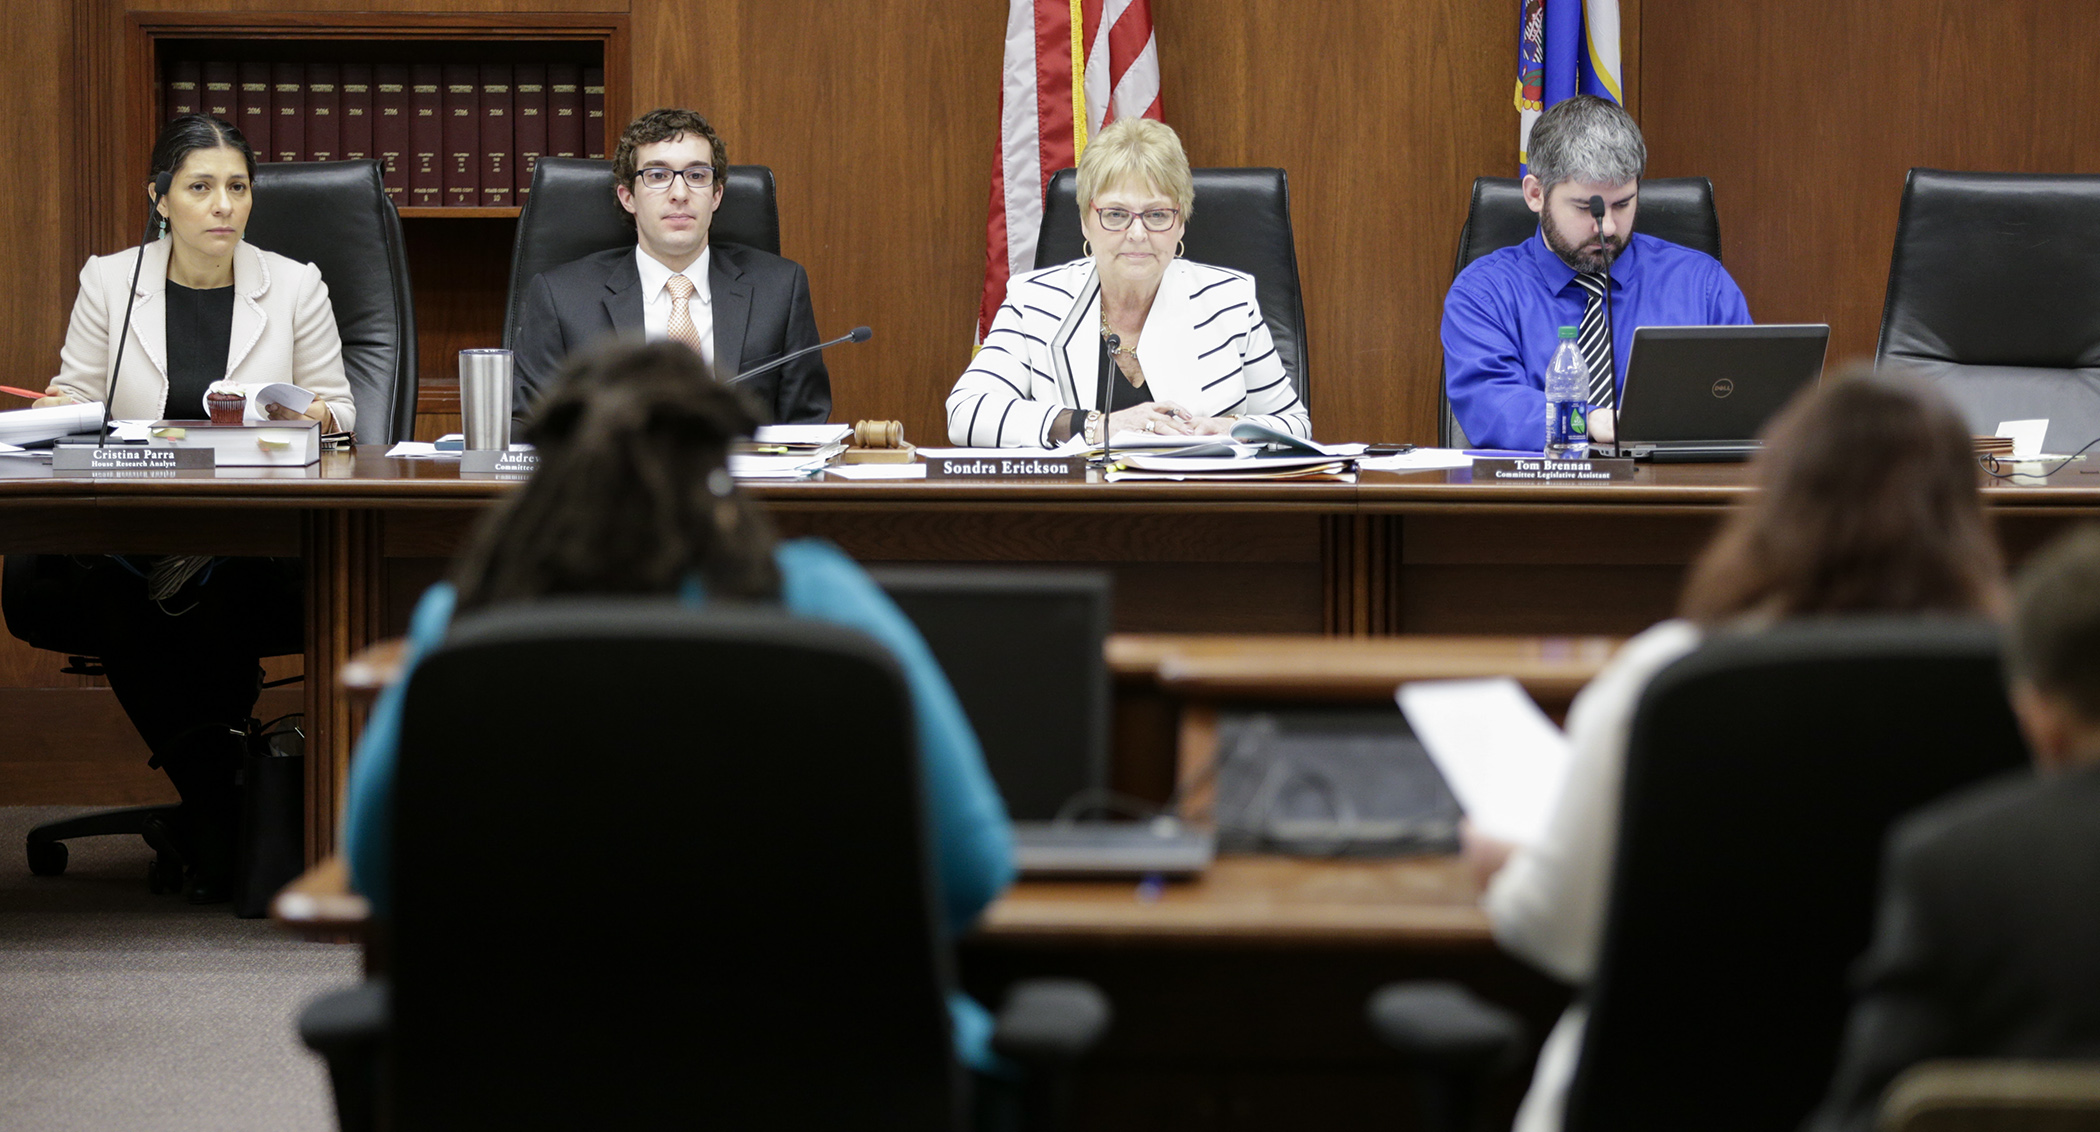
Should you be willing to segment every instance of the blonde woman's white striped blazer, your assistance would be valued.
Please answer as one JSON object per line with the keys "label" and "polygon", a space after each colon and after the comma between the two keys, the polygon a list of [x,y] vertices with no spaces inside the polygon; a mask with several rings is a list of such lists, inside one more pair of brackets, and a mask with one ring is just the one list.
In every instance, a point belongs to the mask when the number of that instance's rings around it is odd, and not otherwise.
{"label": "blonde woman's white striped blazer", "polygon": [[[1094,260],[1087,258],[1013,277],[986,341],[946,399],[950,443],[973,447],[1050,446],[1050,429],[1058,413],[1069,408],[1094,409],[1098,386],[1100,298]],[[1298,436],[1311,436],[1309,413],[1283,367],[1258,305],[1254,280],[1248,274],[1176,258],[1168,264],[1136,350],[1146,380],[1145,399],[1175,402],[1200,416],[1238,415]]]}

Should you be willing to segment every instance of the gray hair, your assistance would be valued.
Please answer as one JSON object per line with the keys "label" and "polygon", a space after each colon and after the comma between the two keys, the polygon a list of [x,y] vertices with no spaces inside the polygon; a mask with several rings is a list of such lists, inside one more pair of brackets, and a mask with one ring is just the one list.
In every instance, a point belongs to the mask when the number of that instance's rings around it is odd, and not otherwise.
{"label": "gray hair", "polygon": [[1591,95],[1576,95],[1555,104],[1536,120],[1529,136],[1527,162],[1530,174],[1537,177],[1546,193],[1565,181],[1578,180],[1616,185],[1638,180],[1645,173],[1646,147],[1639,128],[1629,113],[1611,101]]}

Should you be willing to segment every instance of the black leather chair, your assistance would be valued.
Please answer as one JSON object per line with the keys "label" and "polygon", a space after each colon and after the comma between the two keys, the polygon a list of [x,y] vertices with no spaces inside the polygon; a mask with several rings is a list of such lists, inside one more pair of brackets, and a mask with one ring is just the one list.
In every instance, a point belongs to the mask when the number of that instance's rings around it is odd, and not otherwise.
{"label": "black leather chair", "polygon": [[[512,348],[527,284],[540,273],[594,253],[636,244],[635,226],[614,195],[610,160],[544,157],[536,163],[531,192],[519,218],[511,268],[503,342],[505,348]],[[721,203],[710,224],[710,242],[741,244],[777,255],[781,249],[776,190],[771,169],[761,165],[730,165]]]}
{"label": "black leather chair", "polygon": [[[1721,258],[1721,245],[1711,181],[1705,177],[1642,179],[1634,230]],[[1460,231],[1452,278],[1481,256],[1529,239],[1539,231],[1539,218],[1524,202],[1520,178],[1479,177],[1474,180],[1466,222]],[[1439,380],[1440,446],[1462,448],[1469,443],[1452,413],[1446,384]]]}
{"label": "black leather chair", "polygon": [[2047,418],[2051,422],[2042,447],[2046,452],[2067,454],[2100,437],[2100,272],[2100,176],[1949,172],[1921,168],[1910,170],[1903,196],[1877,350],[1877,365],[1916,372],[1931,380],[1960,408],[1974,433],[1989,434],[2003,420]]}
{"label": "black leather chair", "polygon": [[[389,444],[413,436],[417,389],[417,342],[405,244],[398,214],[386,197],[378,161],[264,163],[257,168],[254,203],[244,239],[258,247],[319,267],[326,283],[342,343],[343,364],[357,411],[355,431],[359,444]],[[6,557],[0,591],[10,632],[34,646],[70,655],[67,673],[99,674],[100,644],[62,612],[77,598],[78,568],[63,556],[14,555]],[[67,867],[64,841],[75,837],[141,833],[155,820],[169,820],[176,806],[145,806],[98,812],[38,826],[28,834],[26,852],[35,875],[59,875]],[[149,870],[149,885],[156,891],[180,888],[181,865],[175,854],[156,845],[156,858]],[[285,655],[303,647],[295,634],[274,646],[268,655]]]}
{"label": "black leather chair", "polygon": [[[1187,259],[1247,272],[1256,279],[1258,300],[1281,360],[1300,398],[1309,404],[1306,323],[1289,204],[1286,171],[1272,168],[1200,168],[1192,170],[1195,200],[1194,214],[1186,230]],[[1077,171],[1069,168],[1055,172],[1047,189],[1034,266],[1038,269],[1081,258],[1084,242],[1077,199]]]}
{"label": "black leather chair", "polygon": [[[395,903],[386,923],[388,979],[322,997],[303,1016],[302,1036],[329,1059],[345,1129],[497,1127],[735,1127],[929,1129],[959,1127],[971,1084],[953,1054],[945,995],[956,983],[941,913],[908,694],[899,666],[876,642],[844,628],[767,611],[632,600],[564,600],[464,616],[411,676],[404,703],[394,825]],[[1017,987],[1018,1012],[1001,1015],[999,1049],[1042,1066],[1067,1062],[1106,1028],[1106,1003],[1085,984],[1039,983]],[[517,829],[573,831],[574,836],[513,837]]]}
{"label": "black leather chair", "polygon": [[417,403],[417,344],[412,291],[401,225],[397,211],[385,195],[378,161],[264,163],[257,168],[253,207],[245,237],[253,245],[318,267],[327,285],[343,347],[343,362],[357,410],[356,435],[359,444],[389,444],[412,437]]}
{"label": "black leather chair", "polygon": [[[1987,624],[1931,619],[1832,618],[1790,623],[1760,633],[1724,635],[1660,672],[1644,692],[1632,723],[1611,892],[1597,971],[1581,995],[1590,1007],[1585,1041],[1565,1112],[1567,1131],[1681,1129],[1688,1121],[1717,1132],[1796,1128],[1828,1086],[1848,1006],[1846,972],[1868,941],[1882,841],[1894,820],[1952,790],[2026,764],[2024,747],[2005,697],[1996,630]],[[1484,1065],[1508,1054],[1481,1035],[1509,1029],[1492,1023],[1498,1011],[1456,993],[1430,1003],[1418,986],[1373,997],[1372,1026],[1421,1066]]]}

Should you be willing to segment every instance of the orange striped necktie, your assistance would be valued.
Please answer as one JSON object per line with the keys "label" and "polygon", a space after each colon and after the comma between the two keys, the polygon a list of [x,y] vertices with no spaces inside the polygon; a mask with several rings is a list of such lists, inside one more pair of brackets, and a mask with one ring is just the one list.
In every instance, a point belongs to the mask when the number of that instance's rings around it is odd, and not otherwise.
{"label": "orange striped necktie", "polygon": [[672,296],[672,308],[667,327],[667,336],[686,345],[697,353],[702,350],[696,328],[691,316],[690,301],[696,292],[696,285],[683,274],[674,274],[667,282],[666,286]]}

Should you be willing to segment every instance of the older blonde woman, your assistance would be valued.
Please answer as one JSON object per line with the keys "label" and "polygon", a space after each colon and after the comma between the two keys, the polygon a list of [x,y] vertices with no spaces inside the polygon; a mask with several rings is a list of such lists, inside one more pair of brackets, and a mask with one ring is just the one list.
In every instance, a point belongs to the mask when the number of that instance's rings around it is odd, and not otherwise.
{"label": "older blonde woman", "polygon": [[[1088,254],[1080,260],[1014,277],[983,347],[957,381],[946,402],[950,442],[970,446],[1053,446],[1080,434],[1093,441],[1125,431],[1186,435],[1226,433],[1242,418],[1305,437],[1310,435],[1309,413],[1285,372],[1259,308],[1252,276],[1179,258],[1181,240],[1193,211],[1193,183],[1184,150],[1172,128],[1150,119],[1126,119],[1110,125],[1090,142],[1078,166],[1078,197]],[[1103,370],[1112,365],[1110,404],[1096,404]]]}

